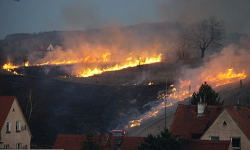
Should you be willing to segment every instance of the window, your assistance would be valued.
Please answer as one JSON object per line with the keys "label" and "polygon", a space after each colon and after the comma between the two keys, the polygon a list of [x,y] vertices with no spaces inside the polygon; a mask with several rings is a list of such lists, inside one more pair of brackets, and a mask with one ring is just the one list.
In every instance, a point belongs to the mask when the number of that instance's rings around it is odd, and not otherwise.
{"label": "window", "polygon": [[17,149],[21,149],[22,148],[22,144],[21,143],[17,143],[16,146]]}
{"label": "window", "polygon": [[219,136],[210,136],[210,140],[219,141]]}
{"label": "window", "polygon": [[6,133],[10,133],[11,131],[11,122],[6,122]]}
{"label": "window", "polygon": [[225,120],[223,123],[223,126],[227,126],[227,124]]}
{"label": "window", "polygon": [[16,121],[16,131],[21,131],[21,122],[20,121]]}
{"label": "window", "polygon": [[4,149],[9,149],[9,145],[4,145]]}
{"label": "window", "polygon": [[231,137],[231,141],[234,149],[240,149],[241,147],[240,137]]}

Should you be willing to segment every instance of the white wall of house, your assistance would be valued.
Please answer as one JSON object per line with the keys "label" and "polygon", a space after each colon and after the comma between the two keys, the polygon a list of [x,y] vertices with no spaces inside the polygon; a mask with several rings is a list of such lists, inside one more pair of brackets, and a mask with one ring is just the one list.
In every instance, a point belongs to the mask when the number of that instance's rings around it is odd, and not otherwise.
{"label": "white wall of house", "polygon": [[[241,146],[241,150],[249,150],[250,146],[250,142],[249,140],[236,123],[233,119],[229,114],[226,109],[218,116],[218,117],[215,121],[210,127],[204,134],[201,138],[203,140],[210,140],[210,137],[218,136],[219,138],[219,140],[231,140],[232,137],[240,137]],[[226,123],[226,125],[223,125],[224,120]]]}
{"label": "white wall of house", "polygon": [[53,46],[50,44],[48,48],[46,49],[51,51],[54,50]]}
{"label": "white wall of house", "polygon": [[[21,144],[21,148],[23,149],[27,147],[29,150],[30,146],[31,134],[30,134],[28,126],[22,113],[21,109],[17,103],[17,100],[14,100],[14,101],[11,108],[3,127],[2,126],[1,133],[1,141],[3,142],[1,146],[3,146],[0,148],[4,148],[4,146],[8,145],[9,147],[9,149],[15,149],[17,148],[17,144]],[[16,128],[16,122],[19,121],[20,121],[20,131],[17,131]],[[10,132],[7,132],[7,122],[11,123]],[[26,126],[26,131],[25,128],[25,124]]]}

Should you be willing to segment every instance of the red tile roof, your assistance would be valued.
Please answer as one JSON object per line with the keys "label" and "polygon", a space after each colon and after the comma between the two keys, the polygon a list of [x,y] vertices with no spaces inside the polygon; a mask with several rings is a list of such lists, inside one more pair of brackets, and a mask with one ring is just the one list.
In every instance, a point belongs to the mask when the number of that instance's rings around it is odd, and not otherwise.
{"label": "red tile roof", "polygon": [[210,107],[210,112],[209,112],[205,110],[204,115],[205,116],[198,116],[197,107],[196,105],[191,106],[185,105],[180,104],[177,109],[175,115],[170,131],[172,132],[173,136],[179,136],[186,139],[191,139],[194,134],[202,135],[209,126],[214,122],[217,117],[222,111],[224,109],[221,109],[216,106],[208,106],[209,109]]}
{"label": "red tile roof", "polygon": [[[103,141],[102,139],[106,139],[101,135],[97,135],[99,136],[94,136],[93,139],[100,147],[100,149],[105,150],[113,150],[113,149],[118,146],[116,144],[118,140],[121,140],[121,143],[120,148],[123,150],[133,150],[137,148],[144,140],[144,137],[117,137],[111,136],[109,137],[107,142],[105,142],[106,140]],[[53,149],[75,150],[81,150],[82,145],[83,141],[87,141],[87,139],[86,135],[67,135],[59,134],[53,146]]]}
{"label": "red tile roof", "polygon": [[241,110],[238,110],[232,106],[206,106],[206,108],[204,112],[204,116],[198,116],[197,110],[197,106],[195,105],[189,106],[180,104],[177,109],[175,115],[170,131],[171,131],[173,136],[179,136],[186,139],[192,139],[192,135],[196,134],[201,135],[208,129],[222,112],[222,111],[226,109],[230,115],[234,120],[249,139],[250,139],[250,109],[246,107],[241,107]]}
{"label": "red tile roof", "polygon": [[0,96],[0,128],[1,130],[3,126],[7,117],[9,112],[10,112],[11,107],[16,97],[14,96]]}
{"label": "red tile roof", "polygon": [[249,140],[250,138],[250,109],[247,107],[240,107],[240,110],[238,110],[231,106],[232,107],[225,107],[228,112],[234,120],[239,127],[240,127],[243,132],[248,138]]}
{"label": "red tile roof", "polygon": [[181,150],[229,150],[229,149],[231,146],[231,142],[229,141],[220,141],[204,140],[185,140],[181,141]]}

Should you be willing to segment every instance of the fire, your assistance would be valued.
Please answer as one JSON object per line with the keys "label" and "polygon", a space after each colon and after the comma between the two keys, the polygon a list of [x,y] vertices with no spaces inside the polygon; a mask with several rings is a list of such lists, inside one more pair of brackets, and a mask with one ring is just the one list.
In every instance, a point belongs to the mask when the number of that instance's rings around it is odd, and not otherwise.
{"label": "fire", "polygon": [[244,79],[248,76],[245,74],[245,70],[244,70],[240,73],[236,74],[233,70],[233,68],[231,68],[227,70],[229,71],[225,73],[220,72],[217,76],[214,77],[210,76],[209,76],[205,78],[205,81],[210,82],[212,82],[216,84],[215,86],[218,87],[216,86],[224,85],[229,83],[236,82],[240,80]]}
{"label": "fire", "polygon": [[134,61],[131,61],[127,63],[123,64],[117,64],[112,67],[108,67],[103,69],[99,68],[95,68],[93,69],[87,68],[87,69],[80,72],[77,76],[78,77],[88,77],[99,74],[104,73],[102,72],[115,71],[120,70],[131,67],[135,67],[139,65],[143,65],[150,64],[154,63],[161,62],[161,58],[162,54],[160,54],[156,57],[151,58],[147,57],[146,57],[145,61],[141,61],[141,59],[140,58]]}
{"label": "fire", "polygon": [[153,82],[150,81],[148,84],[149,85],[153,85]]}
{"label": "fire", "polygon": [[14,68],[19,68],[19,66],[12,65],[11,63],[7,63],[9,64],[4,64],[3,69],[4,69],[11,72],[11,70],[16,69]]}
{"label": "fire", "polygon": [[[199,89],[200,85],[193,85],[194,89],[191,88],[191,81],[179,79],[179,85],[177,89],[174,85],[170,85],[171,91],[167,93],[166,91],[159,93],[158,98],[159,99],[161,99],[170,101],[172,102],[168,105],[166,105],[166,107],[172,106],[172,104],[178,102],[178,101],[182,101],[186,98],[189,97],[193,96],[192,95],[191,91],[196,91]],[[197,80],[205,81],[216,87],[218,86],[227,84],[239,81],[240,80],[245,79],[247,76],[244,70],[240,73],[235,73],[233,70],[233,68],[229,68],[227,72],[223,73],[221,72],[219,73],[215,76],[208,76],[204,79],[198,78]],[[165,108],[164,100],[161,104],[156,107],[151,109],[152,110],[146,113],[147,114],[142,115],[140,119],[136,120],[133,120],[133,122],[129,122],[129,126],[127,127],[133,127],[138,126],[140,125],[142,121],[157,115],[160,109]]]}

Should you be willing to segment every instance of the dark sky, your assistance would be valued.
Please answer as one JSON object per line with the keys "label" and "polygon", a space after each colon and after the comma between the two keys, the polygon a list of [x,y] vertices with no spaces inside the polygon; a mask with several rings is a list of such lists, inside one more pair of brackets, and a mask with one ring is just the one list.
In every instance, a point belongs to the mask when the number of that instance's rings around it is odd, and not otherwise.
{"label": "dark sky", "polygon": [[147,22],[178,21],[192,23],[205,17],[213,15],[225,21],[229,32],[249,33],[250,21],[249,17],[250,15],[250,0],[201,0],[21,0],[17,1],[13,0],[0,0],[0,39],[3,39],[7,34],[20,33],[35,33],[56,30],[83,30],[93,28],[116,26],[124,26]]}

